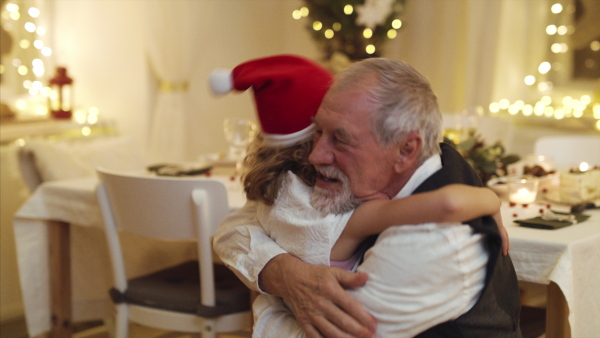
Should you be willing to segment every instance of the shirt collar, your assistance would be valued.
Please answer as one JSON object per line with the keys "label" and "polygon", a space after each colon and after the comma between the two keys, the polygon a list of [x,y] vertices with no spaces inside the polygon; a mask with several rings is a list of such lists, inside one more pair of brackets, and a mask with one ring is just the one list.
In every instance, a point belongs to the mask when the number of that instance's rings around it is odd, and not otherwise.
{"label": "shirt collar", "polygon": [[395,197],[395,199],[406,197],[411,195],[417,187],[421,184],[428,178],[436,172],[442,168],[441,158],[440,155],[434,155],[429,158],[416,170],[408,181],[398,194]]}

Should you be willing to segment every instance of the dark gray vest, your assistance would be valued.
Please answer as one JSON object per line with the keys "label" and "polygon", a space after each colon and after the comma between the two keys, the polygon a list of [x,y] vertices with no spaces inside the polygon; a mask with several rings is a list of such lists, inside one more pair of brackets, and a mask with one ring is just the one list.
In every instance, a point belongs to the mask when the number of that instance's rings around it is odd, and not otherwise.
{"label": "dark gray vest", "polygon": [[[501,255],[501,240],[497,226],[491,215],[467,222],[477,232],[486,234],[486,244],[489,254],[485,284],[481,297],[472,309],[455,320],[450,321],[440,324],[421,333],[416,337],[521,337],[519,322],[520,308],[520,297],[516,274],[510,257]],[[477,186],[481,186],[481,180],[461,155],[448,144],[442,143],[442,169],[435,173],[420,185],[414,193],[434,190],[448,184],[459,183]]]}

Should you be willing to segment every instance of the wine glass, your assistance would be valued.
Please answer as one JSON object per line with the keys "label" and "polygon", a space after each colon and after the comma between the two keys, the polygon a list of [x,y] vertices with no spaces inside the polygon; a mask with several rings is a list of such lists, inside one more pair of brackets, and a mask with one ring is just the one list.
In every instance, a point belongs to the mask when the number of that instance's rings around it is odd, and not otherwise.
{"label": "wine glass", "polygon": [[228,144],[227,159],[236,162],[236,175],[241,170],[241,162],[246,154],[246,150],[256,133],[256,124],[252,120],[244,119],[232,119],[228,118],[224,120],[223,128],[225,137]]}

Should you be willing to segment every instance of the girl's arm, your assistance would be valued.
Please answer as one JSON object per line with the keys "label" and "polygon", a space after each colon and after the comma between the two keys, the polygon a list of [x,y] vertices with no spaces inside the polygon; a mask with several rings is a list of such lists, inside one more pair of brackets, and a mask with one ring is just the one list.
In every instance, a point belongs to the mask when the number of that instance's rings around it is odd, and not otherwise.
{"label": "girl's arm", "polygon": [[463,222],[487,215],[493,215],[500,212],[500,201],[496,194],[490,189],[458,184],[451,184],[430,192],[420,193],[396,200],[370,200],[359,206],[354,212],[340,237],[332,249],[331,260],[344,260],[349,258],[360,243],[367,237],[374,234],[378,234],[389,227],[395,225],[417,224],[429,222],[439,223],[452,222]]}

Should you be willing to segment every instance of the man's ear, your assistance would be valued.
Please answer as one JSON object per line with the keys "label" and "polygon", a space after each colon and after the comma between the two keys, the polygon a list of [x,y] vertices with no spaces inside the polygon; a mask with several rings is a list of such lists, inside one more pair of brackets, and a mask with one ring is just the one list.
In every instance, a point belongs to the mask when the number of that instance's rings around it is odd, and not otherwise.
{"label": "man's ear", "polygon": [[405,171],[416,163],[418,159],[422,145],[422,139],[419,133],[415,132],[410,132],[402,141],[397,144],[398,155],[396,160],[394,164],[394,168],[397,173],[401,173]]}

